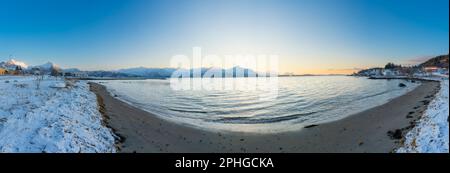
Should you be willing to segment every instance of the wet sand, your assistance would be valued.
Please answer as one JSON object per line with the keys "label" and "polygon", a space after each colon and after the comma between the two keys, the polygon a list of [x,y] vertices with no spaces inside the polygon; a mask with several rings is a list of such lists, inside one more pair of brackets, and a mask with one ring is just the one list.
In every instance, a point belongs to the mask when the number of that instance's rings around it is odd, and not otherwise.
{"label": "wet sand", "polygon": [[91,82],[91,90],[97,94],[100,110],[105,117],[105,123],[121,138],[117,139],[119,152],[131,152],[148,153],[161,152],[202,153],[206,152],[221,153],[237,152],[266,153],[293,152],[297,153],[326,152],[338,153],[357,152],[367,152],[386,153],[391,152],[401,144],[403,135],[413,127],[415,121],[419,119],[429,102],[433,99],[434,95],[439,89],[439,82],[422,82],[422,84],[412,91],[402,96],[396,98],[385,104],[350,116],[346,118],[328,123],[313,125],[307,128],[297,131],[268,134],[242,133],[236,132],[216,132],[199,129],[171,122],[160,118],[150,113],[134,107],[111,96],[103,85]]}

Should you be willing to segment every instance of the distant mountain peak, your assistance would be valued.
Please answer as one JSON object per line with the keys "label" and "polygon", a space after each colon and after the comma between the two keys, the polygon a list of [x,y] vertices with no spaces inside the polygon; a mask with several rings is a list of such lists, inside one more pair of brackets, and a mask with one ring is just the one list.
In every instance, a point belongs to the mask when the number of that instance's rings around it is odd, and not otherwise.
{"label": "distant mountain peak", "polygon": [[23,68],[28,68],[28,65],[26,63],[19,61],[18,61],[14,59],[9,59],[8,61],[4,63],[5,65],[10,67],[15,66],[13,67],[18,66],[19,66]]}
{"label": "distant mountain peak", "polygon": [[43,69],[60,68],[59,67],[59,66],[51,62],[47,62],[47,63],[40,65],[34,67],[37,67]]}

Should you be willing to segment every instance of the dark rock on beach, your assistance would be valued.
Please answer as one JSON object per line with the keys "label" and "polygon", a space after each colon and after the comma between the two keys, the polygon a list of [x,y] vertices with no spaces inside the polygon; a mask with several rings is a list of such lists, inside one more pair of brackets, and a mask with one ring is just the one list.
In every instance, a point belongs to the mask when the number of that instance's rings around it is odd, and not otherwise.
{"label": "dark rock on beach", "polygon": [[402,133],[401,129],[397,129],[394,131],[389,131],[387,132],[388,134],[389,137],[390,135],[391,139],[401,139],[402,137]]}
{"label": "dark rock on beach", "polygon": [[313,125],[308,125],[303,128],[310,128],[318,126],[319,125],[311,124]]}
{"label": "dark rock on beach", "polygon": [[424,100],[420,102],[424,103],[423,104],[423,105],[427,105],[431,102],[428,100]]}
{"label": "dark rock on beach", "polygon": [[405,87],[407,86],[403,83],[401,83],[397,86],[401,87]]}

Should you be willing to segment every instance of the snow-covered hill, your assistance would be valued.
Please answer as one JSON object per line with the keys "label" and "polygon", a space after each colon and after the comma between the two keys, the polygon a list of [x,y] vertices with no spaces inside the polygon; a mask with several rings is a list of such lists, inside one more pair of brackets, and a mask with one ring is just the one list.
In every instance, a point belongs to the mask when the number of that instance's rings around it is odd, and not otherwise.
{"label": "snow-covered hill", "polygon": [[15,70],[17,66],[18,67],[21,67],[23,69],[27,69],[28,67],[29,66],[25,63],[20,61],[18,61],[14,59],[11,59],[5,62],[0,62],[0,67],[6,69],[11,70]]}
{"label": "snow-covered hill", "polygon": [[115,152],[115,142],[112,131],[102,124],[102,117],[97,107],[97,102],[95,94],[90,92],[88,84],[84,81],[80,81],[74,84],[74,87],[66,87],[65,82],[61,80],[56,80],[53,78],[45,78],[40,84],[39,90],[34,77],[30,76],[0,76],[0,152],[72,152]]}

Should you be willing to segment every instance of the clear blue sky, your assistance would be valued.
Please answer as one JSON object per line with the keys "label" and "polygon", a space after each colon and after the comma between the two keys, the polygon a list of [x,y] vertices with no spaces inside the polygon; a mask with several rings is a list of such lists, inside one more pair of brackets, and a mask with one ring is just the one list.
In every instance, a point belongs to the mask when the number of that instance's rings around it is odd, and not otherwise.
{"label": "clear blue sky", "polygon": [[280,55],[281,72],[309,73],[336,72],[342,70],[382,65],[387,62],[407,63],[417,58],[449,53],[449,0],[443,0],[256,0],[225,1],[213,0],[204,1],[178,0],[153,1],[149,0],[0,0],[0,60],[6,60],[11,55],[29,64],[40,64],[51,61],[66,67],[74,67],[91,70],[96,69],[111,69],[140,66],[151,67],[164,67],[169,65],[169,59],[176,54],[191,54],[193,46],[201,46],[205,53],[219,54],[254,53],[268,53]]}

